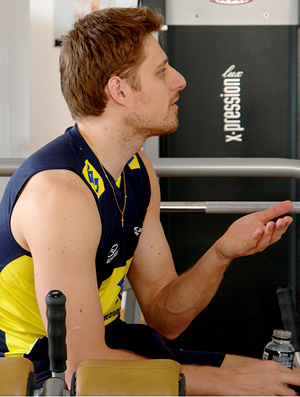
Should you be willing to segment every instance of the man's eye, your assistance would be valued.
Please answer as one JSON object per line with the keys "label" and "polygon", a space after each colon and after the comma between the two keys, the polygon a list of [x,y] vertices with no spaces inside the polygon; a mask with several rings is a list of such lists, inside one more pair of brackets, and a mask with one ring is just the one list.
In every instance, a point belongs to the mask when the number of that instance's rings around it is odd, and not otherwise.
{"label": "man's eye", "polygon": [[165,73],[167,69],[168,68],[163,68],[160,72],[161,74],[165,74]]}

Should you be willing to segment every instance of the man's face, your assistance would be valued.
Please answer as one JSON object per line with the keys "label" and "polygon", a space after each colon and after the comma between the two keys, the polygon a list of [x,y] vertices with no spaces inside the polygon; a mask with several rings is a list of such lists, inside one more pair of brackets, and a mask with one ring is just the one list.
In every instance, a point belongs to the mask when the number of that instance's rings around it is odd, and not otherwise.
{"label": "man's face", "polygon": [[138,70],[138,78],[140,82],[140,88],[137,90],[132,89],[132,102],[131,111],[128,117],[126,118],[125,123],[136,129],[137,133],[143,134],[146,138],[151,136],[168,134],[176,131],[178,124],[178,116],[177,118],[178,107],[175,103],[179,98],[178,92],[186,86],[186,82],[182,75],[169,65],[166,55],[152,35],[149,35],[145,41],[144,51],[146,56]]}

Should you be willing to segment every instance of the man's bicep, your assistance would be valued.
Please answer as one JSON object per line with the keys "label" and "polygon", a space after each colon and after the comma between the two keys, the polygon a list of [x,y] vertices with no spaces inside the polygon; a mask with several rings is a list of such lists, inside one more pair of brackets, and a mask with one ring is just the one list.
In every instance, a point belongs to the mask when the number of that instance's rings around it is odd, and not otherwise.
{"label": "man's bicep", "polygon": [[[22,233],[32,255],[34,266],[34,278],[37,299],[45,327],[47,323],[46,314],[45,296],[50,290],[55,289],[61,290],[66,296],[66,313],[68,358],[83,359],[82,352],[89,353],[99,350],[104,340],[104,328],[103,317],[98,290],[95,263],[95,258],[101,231],[101,224],[95,201],[91,193],[79,178],[73,175],[68,175],[71,179],[66,179],[66,173],[60,171],[60,174],[50,173],[38,177],[22,194],[17,204],[15,215],[30,209],[30,216],[22,215]],[[55,184],[51,182],[51,178],[55,180]],[[48,192],[44,196],[43,191]]]}

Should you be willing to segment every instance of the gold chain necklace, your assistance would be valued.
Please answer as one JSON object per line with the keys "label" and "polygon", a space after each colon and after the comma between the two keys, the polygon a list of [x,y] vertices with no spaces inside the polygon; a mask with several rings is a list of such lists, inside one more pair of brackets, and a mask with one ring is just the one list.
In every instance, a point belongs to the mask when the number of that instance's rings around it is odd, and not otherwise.
{"label": "gold chain necklace", "polygon": [[116,204],[121,215],[121,224],[123,228],[124,226],[124,215],[126,207],[127,201],[127,193],[126,186],[125,173],[123,169],[122,176],[123,174],[124,192],[124,203],[122,211],[121,209],[118,202],[114,188],[108,177],[108,176],[102,164],[98,159],[99,162],[103,172],[108,182],[111,187],[114,197]]}
{"label": "gold chain necklace", "polygon": [[78,124],[77,126],[78,130],[80,133],[90,145],[94,153],[98,160],[104,174],[112,190],[116,205],[121,215],[121,224],[123,228],[124,226],[124,215],[126,207],[127,201],[127,192],[125,174],[124,168],[122,172],[123,177],[124,189],[124,202],[123,209],[120,208],[116,195],[115,190],[111,182],[110,181],[108,176],[100,160],[97,155],[94,147],[90,140],[86,138],[84,133],[79,129]]}

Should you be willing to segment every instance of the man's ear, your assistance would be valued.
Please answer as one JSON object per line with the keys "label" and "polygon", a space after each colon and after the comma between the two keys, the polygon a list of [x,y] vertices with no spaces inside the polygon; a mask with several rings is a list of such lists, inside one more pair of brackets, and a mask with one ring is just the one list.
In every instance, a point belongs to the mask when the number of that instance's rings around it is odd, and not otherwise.
{"label": "man's ear", "polygon": [[123,105],[124,105],[127,96],[126,92],[127,86],[124,80],[122,79],[118,76],[114,76],[109,79],[109,80],[106,87],[107,94],[111,96],[118,104]]}

